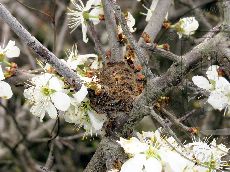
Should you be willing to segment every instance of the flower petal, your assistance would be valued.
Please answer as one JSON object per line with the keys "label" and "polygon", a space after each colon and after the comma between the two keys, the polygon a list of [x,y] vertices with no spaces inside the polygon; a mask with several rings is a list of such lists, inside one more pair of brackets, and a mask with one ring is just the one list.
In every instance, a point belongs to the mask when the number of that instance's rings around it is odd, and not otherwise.
{"label": "flower petal", "polygon": [[13,47],[10,48],[12,49],[7,49],[6,53],[6,57],[10,58],[17,57],[20,55],[20,50],[17,46],[13,46]]}
{"label": "flower petal", "polygon": [[86,88],[83,84],[81,88],[78,92],[77,92],[74,94],[73,95],[76,101],[76,103],[80,104],[85,98],[87,95],[88,94],[87,87]]}
{"label": "flower petal", "polygon": [[219,77],[218,74],[217,69],[218,71],[219,66],[215,65],[213,65],[209,67],[206,73],[207,76],[209,80],[211,80],[216,81],[218,78]]}
{"label": "flower petal", "polygon": [[40,121],[42,122],[45,115],[45,110],[44,103],[46,102],[39,102],[35,104],[31,107],[30,112],[34,115],[40,117]]}
{"label": "flower petal", "polygon": [[135,32],[136,30],[136,28],[133,28],[135,24],[135,20],[131,13],[129,12],[128,11],[127,24],[129,28],[130,32]]}
{"label": "flower petal", "polygon": [[140,142],[137,138],[133,137],[127,140],[127,139],[120,138],[120,141],[117,141],[125,151],[126,153],[133,154],[133,155],[145,152],[149,148],[148,144]]}
{"label": "flower petal", "polygon": [[33,77],[31,81],[36,87],[41,87],[47,85],[48,81],[50,80],[53,75],[48,73],[44,73],[44,74],[37,76]]}
{"label": "flower petal", "polygon": [[192,79],[193,83],[199,87],[206,90],[210,90],[211,88],[211,86],[209,82],[205,77],[201,76],[193,76]]}
{"label": "flower petal", "polygon": [[52,94],[51,93],[51,97],[50,95],[52,102],[53,102],[55,107],[60,110],[62,111],[66,111],[69,107],[70,105],[70,101],[71,101],[69,96],[67,94],[60,92],[56,92]]}
{"label": "flower petal", "polygon": [[103,13],[103,8],[101,7],[96,7],[92,9],[89,14],[90,16],[94,16],[90,18],[90,22],[91,20],[95,26],[96,25],[100,22],[99,17],[99,15],[103,15],[104,11]]}
{"label": "flower petal", "polygon": [[20,49],[16,46],[15,45],[15,41],[12,41],[10,40],[7,45],[4,49],[5,53],[8,58],[17,57],[20,55]]}
{"label": "flower petal", "polygon": [[219,77],[216,81],[216,89],[221,91],[226,95],[230,93],[230,84],[227,79],[226,79],[223,77]]}
{"label": "flower petal", "polygon": [[11,98],[12,97],[13,93],[9,84],[3,81],[0,81],[0,97],[7,99]]}
{"label": "flower petal", "polygon": [[9,48],[10,49],[15,46],[15,41],[10,40],[4,49],[6,52]]}
{"label": "flower petal", "polygon": [[97,131],[101,129],[106,119],[106,117],[102,114],[97,114],[96,112],[92,111],[88,111],[88,115],[90,119],[90,121],[94,129]]}
{"label": "flower petal", "polygon": [[90,10],[90,9],[94,3],[95,0],[88,0],[84,9],[86,11]]}
{"label": "flower petal", "polygon": [[68,111],[65,112],[64,117],[65,121],[69,123],[80,124],[81,122],[82,114],[81,116],[82,112],[81,114],[80,109],[78,106],[70,105],[70,109],[69,107]]}
{"label": "flower petal", "polygon": [[32,85],[32,87],[30,87],[26,89],[25,89],[23,94],[26,99],[28,99],[33,100],[34,98],[34,90],[35,92],[34,88],[35,89]]}
{"label": "flower petal", "polygon": [[49,81],[49,88],[54,90],[57,91],[62,91],[64,87],[64,82],[60,80],[60,79],[56,77],[52,77]]}
{"label": "flower petal", "polygon": [[162,148],[159,152],[159,153],[164,164],[164,167],[165,171],[176,172],[180,172],[184,171],[190,162],[191,161],[189,161],[181,156],[181,155],[174,151],[170,151],[163,149]]}
{"label": "flower petal", "polygon": [[128,160],[122,165],[121,170],[120,172],[142,172],[143,166],[144,162],[145,164],[146,158],[144,154],[138,154],[132,158]]}
{"label": "flower petal", "polygon": [[50,102],[48,102],[48,103],[45,110],[46,110],[46,111],[50,117],[50,118],[55,119],[56,119],[58,114],[57,115],[57,111],[54,105]]}
{"label": "flower petal", "polygon": [[83,20],[82,25],[82,30],[83,38],[83,42],[87,43],[88,42],[87,33],[87,26],[84,22]]}
{"label": "flower petal", "polygon": [[180,21],[179,21],[181,24],[181,29],[183,30],[182,34],[186,35],[190,35],[192,34],[198,29],[199,25],[198,21],[194,18],[196,17],[188,17],[180,19]]}
{"label": "flower petal", "polygon": [[5,79],[3,71],[1,65],[0,66],[0,80],[1,80]]}
{"label": "flower petal", "polygon": [[207,101],[210,105],[212,105],[214,109],[222,110],[223,109],[227,106],[228,102],[228,99],[222,92],[218,91],[215,91],[211,92],[211,93]]}
{"label": "flower petal", "polygon": [[162,172],[162,165],[160,161],[155,158],[151,158],[147,159],[144,163],[145,168],[145,172],[152,172],[154,168],[154,172]]}

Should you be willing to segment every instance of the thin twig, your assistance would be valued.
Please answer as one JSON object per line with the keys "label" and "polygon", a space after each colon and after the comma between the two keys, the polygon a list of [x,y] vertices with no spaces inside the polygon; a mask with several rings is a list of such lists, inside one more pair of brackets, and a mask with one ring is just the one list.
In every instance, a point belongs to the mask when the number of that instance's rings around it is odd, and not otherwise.
{"label": "thin twig", "polygon": [[187,118],[193,114],[197,111],[197,109],[193,109],[193,110],[187,113],[183,116],[180,118],[179,119],[180,122],[182,122],[187,119]]}
{"label": "thin twig", "polygon": [[60,31],[57,36],[57,41],[56,50],[55,52],[56,56],[59,56],[60,53],[63,48],[63,44],[65,40],[67,31],[68,29],[68,16],[66,15],[63,24],[62,22],[62,26],[60,30]]}
{"label": "thin twig", "polygon": [[170,129],[166,123],[165,123],[163,118],[157,114],[156,113],[153,109],[150,109],[150,115],[164,128],[166,132],[168,132],[178,143],[178,145],[179,143],[182,147],[183,145],[180,140],[179,140],[174,132]]}
{"label": "thin twig", "polygon": [[180,119],[177,119],[175,115],[171,112],[167,111],[166,109],[162,108],[161,111],[163,114],[167,116],[167,118],[169,118],[171,122],[175,125],[179,127],[187,133],[190,129],[190,128],[186,126],[182,123],[178,120]]}
{"label": "thin twig", "polygon": [[43,15],[48,17],[51,21],[53,21],[53,17],[49,14],[39,10],[35,8],[29,6],[23,3],[18,0],[16,0],[17,2],[28,9],[32,10]]}
{"label": "thin twig", "polygon": [[73,140],[81,138],[86,135],[84,134],[86,133],[79,133],[81,134],[71,135],[73,136],[68,136],[60,137],[59,135],[58,139],[65,140]]}
{"label": "thin twig", "polygon": [[99,39],[96,31],[94,26],[92,22],[91,23],[89,20],[88,25],[89,30],[88,30],[92,39],[93,39],[95,46],[95,50],[96,50],[98,54],[102,59],[103,64],[105,64],[106,60],[105,53],[102,47],[101,43]]}
{"label": "thin twig", "polygon": [[141,47],[146,48],[146,49],[151,51],[155,54],[159,55],[164,58],[168,59],[174,62],[179,62],[181,61],[181,57],[176,55],[169,51],[167,51],[163,49],[155,47],[151,44],[149,45],[145,44],[141,44]]}
{"label": "thin twig", "polygon": [[49,154],[45,164],[44,168],[48,170],[51,170],[52,167],[54,162],[54,141],[51,141]]}

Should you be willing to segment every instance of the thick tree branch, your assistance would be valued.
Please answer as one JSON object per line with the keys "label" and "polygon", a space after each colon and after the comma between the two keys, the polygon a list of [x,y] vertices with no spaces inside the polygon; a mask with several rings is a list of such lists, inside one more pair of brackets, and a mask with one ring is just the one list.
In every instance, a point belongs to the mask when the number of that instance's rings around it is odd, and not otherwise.
{"label": "thick tree branch", "polygon": [[75,72],[71,70],[68,66],[61,61],[51,52],[45,47],[34,37],[18,22],[16,18],[14,18],[6,8],[0,3],[0,18],[2,18],[17,35],[31,48],[46,62],[53,66],[59,74],[63,76],[70,84],[75,85],[76,89],[80,89],[81,87],[81,81],[79,77],[77,76]]}
{"label": "thick tree branch", "polygon": [[[146,86],[145,91],[134,104],[134,107],[131,113],[132,114],[128,120],[128,121],[124,123],[124,127],[121,131],[126,131],[133,127],[136,123],[146,115],[145,110],[142,105],[144,105],[148,106],[150,102],[151,104],[156,102],[160,96],[167,94],[169,90],[181,83],[181,82],[186,75],[187,74],[199,65],[200,62],[208,60],[208,56],[209,57],[217,54],[212,54],[210,53],[214,51],[219,52],[219,49],[221,49],[221,44],[227,43],[226,42],[226,36],[222,33],[220,33],[214,37],[210,38],[208,38],[202,43],[197,46],[188,53],[183,56],[181,62],[179,63],[175,63],[169,68],[167,72],[160,77],[156,78],[153,79],[148,82]],[[218,54],[220,59],[223,54],[219,53],[221,54]],[[210,56],[205,55],[205,57],[204,54],[209,54]]]}
{"label": "thick tree branch", "polygon": [[103,8],[104,9],[105,21],[108,34],[109,42],[111,50],[111,56],[110,61],[112,62],[116,62],[123,61],[123,56],[121,46],[119,42],[118,41],[118,37],[116,21],[115,17],[114,12],[109,2],[109,0],[102,0]]}
{"label": "thick tree branch", "polygon": [[121,11],[120,6],[116,5],[112,2],[110,2],[110,4],[115,12],[115,14],[119,21],[125,36],[126,36],[130,44],[134,50],[141,64],[147,66],[146,57],[147,56],[149,55],[145,53],[138,44],[137,42],[131,33],[128,26],[127,27],[127,23],[124,16]]}
{"label": "thick tree branch", "polygon": [[[172,0],[159,0],[157,4],[157,6],[152,15],[149,22],[148,23],[143,32],[147,33],[150,37],[150,38],[153,43],[159,31],[161,30],[163,21],[165,20],[165,17],[167,13],[172,2]],[[141,37],[138,42],[140,44],[144,42],[143,38]]]}
{"label": "thick tree branch", "polygon": [[229,26],[230,26],[230,1],[224,0],[226,1],[220,1],[221,5],[220,3],[220,6],[222,10],[221,9],[223,20],[223,24],[225,24]]}
{"label": "thick tree branch", "polygon": [[14,75],[8,78],[7,77],[7,82],[8,82],[13,85],[18,86],[24,86],[26,82],[27,82],[32,78],[36,76],[36,75],[24,70],[21,70],[17,69],[14,73]]}
{"label": "thick tree branch", "polygon": [[[221,49],[221,44],[225,44],[227,40],[226,39],[226,35],[223,33],[216,34],[221,30],[219,26],[218,29],[214,32],[200,44],[194,48],[189,52],[183,56],[181,62],[177,62],[172,65],[165,74],[160,77],[150,79],[147,83],[144,91],[135,102],[132,111],[124,117],[125,116],[120,116],[114,121],[115,125],[121,127],[114,127],[113,133],[116,133],[117,137],[121,136],[124,137],[131,134],[130,133],[135,126],[142,118],[150,113],[149,108],[145,107],[150,107],[158,100],[160,96],[167,94],[170,90],[181,83],[186,75],[187,74],[194,69],[203,61],[207,61],[210,56],[213,56],[212,52],[214,51],[219,52],[219,49]],[[98,147],[98,148],[93,158],[90,162],[86,169],[87,172],[93,169],[94,163],[98,163],[98,161],[102,161],[108,159],[105,157],[105,153],[102,148],[103,147]],[[223,54],[219,53],[217,57],[222,58]],[[103,159],[102,159],[100,155],[103,155]],[[203,54],[209,54],[209,56],[205,55]],[[117,153],[118,158],[119,153]],[[104,163],[100,165],[105,165]]]}

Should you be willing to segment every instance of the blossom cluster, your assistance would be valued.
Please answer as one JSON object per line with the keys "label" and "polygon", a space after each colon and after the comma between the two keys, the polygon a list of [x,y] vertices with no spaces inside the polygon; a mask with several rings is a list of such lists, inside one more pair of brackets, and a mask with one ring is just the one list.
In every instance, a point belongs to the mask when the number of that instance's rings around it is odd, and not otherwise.
{"label": "blossom cluster", "polygon": [[[88,0],[85,6],[82,0],[75,1],[77,0],[71,0],[72,3],[74,7],[74,9],[69,8],[69,12],[66,14],[69,15],[69,26],[72,31],[73,31],[79,27],[81,25],[82,28],[83,40],[86,44],[88,42],[87,33],[87,29],[88,27],[87,22],[89,21],[96,25],[102,20],[104,20],[104,13],[102,5],[101,0]],[[128,28],[129,26],[130,32],[134,32],[135,30],[135,28],[133,28],[135,24],[135,20],[131,14],[132,13],[128,12],[127,19],[126,17]],[[118,30],[122,29],[121,28],[119,25]]]}
{"label": "blossom cluster", "polygon": [[[14,64],[15,63],[12,63],[8,62],[8,59],[10,59],[14,57],[18,57],[20,54],[20,49],[15,45],[15,41],[9,41],[7,45],[5,47],[4,45],[0,46],[0,98],[8,99],[12,97],[13,93],[12,92],[11,87],[7,82],[3,81],[6,77],[7,75],[7,77],[11,75],[12,75],[12,70],[11,70]],[[3,72],[3,67],[4,69],[5,72]]]}
{"label": "blossom cluster", "polygon": [[213,108],[221,111],[221,110],[225,109],[225,113],[224,114],[228,113],[229,114],[228,110],[230,107],[230,84],[228,80],[222,76],[221,68],[220,67],[216,65],[213,65],[209,67],[206,73],[207,78],[202,76],[193,76],[192,79],[193,83],[199,87],[210,92],[210,94],[207,101]]}
{"label": "blossom cluster", "polygon": [[120,172],[159,172],[199,172],[214,172],[222,167],[225,162],[221,160],[223,156],[227,155],[229,149],[225,145],[221,144],[216,144],[215,140],[208,144],[208,143],[200,141],[195,141],[192,143],[187,143],[182,146],[178,145],[174,138],[170,137],[163,136],[161,133],[161,128],[153,132],[147,132],[137,133],[137,137],[133,137],[129,139],[120,138],[118,142],[124,150],[129,156],[129,158],[121,167]]}
{"label": "blossom cluster", "polygon": [[56,119],[59,114],[63,114],[58,117],[63,117],[67,123],[73,123],[79,126],[83,126],[86,131],[91,133],[96,132],[102,128],[103,123],[106,119],[104,114],[97,114],[90,106],[87,96],[88,93],[87,88],[89,88],[93,85],[95,89],[100,89],[100,86],[97,82],[96,76],[92,75],[88,75],[88,73],[93,73],[93,71],[98,69],[102,67],[102,65],[98,58],[97,54],[91,54],[79,55],[77,50],[77,46],[73,46],[73,48],[67,52],[68,58],[66,61],[62,60],[65,63],[73,70],[75,71],[83,83],[81,89],[76,92],[74,88],[65,83],[63,78],[55,73],[51,66],[47,65],[44,68],[45,72],[39,75],[32,78],[28,87],[24,91],[24,96],[32,106],[30,110],[32,114],[40,118],[41,122],[47,113],[51,119]]}
{"label": "blossom cluster", "polygon": [[[182,18],[176,23],[172,25],[168,22],[168,12],[165,17],[166,25],[167,27],[165,28],[170,28],[176,30],[177,34],[178,34],[179,38],[182,38],[182,36],[189,36],[195,33],[196,30],[198,29],[199,25],[198,21],[194,18],[196,17],[188,17]],[[144,4],[143,6],[147,11],[147,13],[145,13],[141,12],[141,14],[146,16],[146,21],[149,22],[153,14],[154,16],[154,12],[156,8],[159,1],[160,0],[153,0],[151,5],[150,8],[147,8]],[[136,1],[141,1],[139,0],[138,0]]]}
{"label": "blossom cluster", "polygon": [[[48,114],[50,118],[55,119],[59,116],[64,118],[66,122],[75,124],[81,127],[82,126],[90,133],[98,131],[101,129],[106,118],[105,114],[98,114],[91,108],[90,103],[87,97],[88,92],[88,88],[94,89],[96,91],[100,91],[101,86],[98,84],[98,80],[95,73],[98,69],[102,68],[102,63],[97,54],[89,54],[81,55],[78,53],[77,46],[73,46],[73,48],[67,52],[68,60],[61,60],[70,68],[75,71],[83,83],[81,89],[77,91],[65,82],[64,78],[57,74],[51,66],[47,64],[44,68],[45,71],[39,75],[31,79],[30,83],[24,91],[24,95],[27,100],[32,106],[30,110],[32,114],[39,117],[42,122],[46,114]],[[84,43],[88,43],[87,32],[88,23],[89,21],[96,25],[105,18],[101,0],[89,0],[84,4],[82,0],[71,0],[72,7],[69,8],[69,26],[73,31],[81,25],[82,29],[83,39]],[[193,77],[193,82],[198,86],[211,92],[208,102],[210,104],[216,109],[227,109],[230,105],[230,91],[229,83],[224,77],[219,77],[217,70],[211,70],[211,72],[207,72],[208,80],[200,76]],[[7,58],[18,57],[20,52],[14,41],[9,41],[6,47],[2,46],[0,48],[0,97],[2,98],[9,99],[13,94],[10,85],[2,80],[12,75],[12,71],[15,67],[15,65],[8,62]],[[181,19],[173,25],[170,25],[170,28],[175,29],[180,37],[183,35],[191,35],[198,29],[199,24],[194,17],[187,17]],[[135,32],[135,19],[130,12],[127,12],[125,18],[130,31],[131,32]],[[147,10],[146,16],[146,21],[149,21],[155,10],[159,0],[154,0],[149,10],[144,6]],[[122,33],[121,25],[118,25],[118,34]]]}

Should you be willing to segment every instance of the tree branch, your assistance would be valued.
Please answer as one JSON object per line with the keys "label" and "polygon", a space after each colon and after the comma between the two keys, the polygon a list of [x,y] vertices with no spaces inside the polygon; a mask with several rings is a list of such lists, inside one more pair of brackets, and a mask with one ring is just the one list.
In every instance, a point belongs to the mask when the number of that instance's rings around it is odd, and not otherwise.
{"label": "tree branch", "polygon": [[0,3],[0,18],[2,18],[17,35],[31,48],[46,62],[53,66],[59,74],[63,76],[70,84],[75,86],[77,90],[81,88],[81,81],[74,71],[73,71],[65,64],[61,61],[51,52],[45,47],[34,37],[18,22],[16,18],[14,18],[6,8]]}
{"label": "tree branch", "polygon": [[110,5],[109,0],[102,0],[103,7],[104,11],[105,21],[108,34],[109,42],[111,50],[111,56],[110,61],[112,62],[116,62],[123,61],[123,55],[121,50],[121,46],[119,42],[118,43],[118,39],[117,26],[115,17],[114,12],[111,6]]}
{"label": "tree branch", "polygon": [[153,52],[154,54],[159,55],[164,58],[168,59],[174,62],[179,62],[181,61],[181,57],[174,54],[169,51],[167,51],[163,49],[155,47],[151,44],[149,45],[143,43],[141,46],[142,47],[147,49],[148,50]]}
{"label": "tree branch", "polygon": [[160,115],[156,114],[156,112],[152,109],[150,109],[150,115],[162,126],[165,130],[165,132],[169,133],[177,142],[179,144],[183,147],[183,145],[179,139],[177,137],[175,133],[171,130],[167,124],[167,123],[164,122],[164,120]]}
{"label": "tree branch", "polygon": [[93,40],[95,45],[95,49],[100,57],[102,58],[103,64],[105,64],[106,60],[105,53],[103,49],[100,41],[97,34],[94,26],[92,22],[88,22],[88,26],[90,35]]}
{"label": "tree branch", "polygon": [[[159,0],[155,9],[148,23],[143,32],[143,33],[147,33],[150,37],[150,39],[153,43],[159,31],[161,30],[163,21],[165,20],[165,17],[167,13],[172,2],[172,0]],[[143,38],[141,37],[138,42],[138,44],[140,44],[144,42]]]}
{"label": "tree branch", "polygon": [[180,119],[177,119],[175,115],[171,112],[170,112],[167,110],[163,108],[162,107],[161,112],[165,113],[163,114],[166,115],[170,120],[170,121],[178,127],[179,127],[185,131],[186,132],[187,132],[191,129],[190,128],[186,126],[181,122],[180,123]]}

